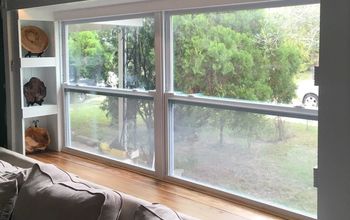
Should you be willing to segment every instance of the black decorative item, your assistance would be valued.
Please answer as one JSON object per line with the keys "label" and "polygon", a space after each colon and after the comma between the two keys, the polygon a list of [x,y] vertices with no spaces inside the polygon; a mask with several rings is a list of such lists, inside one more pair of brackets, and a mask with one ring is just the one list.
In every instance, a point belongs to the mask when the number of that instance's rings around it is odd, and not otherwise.
{"label": "black decorative item", "polygon": [[40,53],[33,53],[29,51],[28,51],[26,55],[25,53],[25,57],[32,57],[32,55],[37,55],[37,57],[41,57],[44,52],[44,51]]}
{"label": "black decorative item", "polygon": [[44,83],[39,79],[35,77],[33,77],[24,85],[23,89],[25,98],[26,98],[27,106],[30,106],[35,104],[36,103],[40,105],[42,105],[44,98],[46,95],[46,87]]}

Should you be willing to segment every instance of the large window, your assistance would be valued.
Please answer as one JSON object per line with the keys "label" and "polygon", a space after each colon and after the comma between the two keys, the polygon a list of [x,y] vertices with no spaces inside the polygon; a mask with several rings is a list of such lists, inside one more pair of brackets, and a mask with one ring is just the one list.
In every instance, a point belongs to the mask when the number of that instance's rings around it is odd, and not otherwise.
{"label": "large window", "polygon": [[113,20],[67,24],[66,29],[67,35],[66,42],[68,58],[67,63],[66,86],[65,84],[68,123],[67,124],[67,145],[72,148],[149,169],[154,169],[154,109],[153,96],[148,90],[155,90],[154,37],[154,20],[151,16],[133,19]]}
{"label": "large window", "polygon": [[67,52],[65,89],[67,126],[66,139],[67,147],[97,155],[122,163],[150,171],[155,175],[193,187],[197,187],[232,198],[253,201],[267,208],[272,207],[299,215],[316,216],[317,191],[313,186],[313,168],[317,165],[318,103],[318,87],[314,83],[314,67],[318,66],[319,40],[319,4],[238,10],[234,6],[223,9],[211,9],[158,13],[153,16],[129,17],[125,19],[111,19],[67,22],[64,26]]}
{"label": "large window", "polygon": [[317,164],[317,128],[318,88],[313,82],[314,66],[318,65],[319,19],[319,5],[296,6],[249,10],[201,12],[174,14],[170,16],[171,31],[169,35],[170,44],[171,82],[168,89],[174,94],[168,96],[169,143],[170,151],[169,172],[174,177],[284,208],[312,216],[316,216],[317,193],[313,185],[313,169]]}

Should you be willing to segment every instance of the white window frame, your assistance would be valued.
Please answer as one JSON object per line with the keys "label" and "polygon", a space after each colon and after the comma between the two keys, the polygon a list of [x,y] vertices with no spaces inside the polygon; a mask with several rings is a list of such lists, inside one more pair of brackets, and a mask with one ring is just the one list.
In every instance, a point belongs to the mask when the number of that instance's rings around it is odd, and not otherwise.
{"label": "white window frame", "polygon": [[165,134],[166,140],[166,152],[167,162],[166,167],[167,171],[166,180],[172,182],[192,188],[196,188],[214,195],[218,195],[228,199],[238,201],[256,207],[286,216],[298,219],[314,220],[315,218],[310,216],[306,216],[292,211],[274,204],[269,204],[265,201],[240,195],[235,195],[228,191],[210,186],[203,183],[193,181],[182,178],[178,178],[172,175],[174,154],[172,145],[173,141],[173,137],[170,133],[170,129],[172,129],[174,121],[172,116],[173,112],[170,106],[172,102],[187,104],[195,106],[214,107],[219,109],[223,109],[276,116],[318,121],[318,109],[308,109],[298,106],[257,102],[235,99],[229,99],[214,97],[198,96],[194,94],[184,94],[174,92],[173,83],[173,41],[171,16],[192,13],[207,13],[220,11],[221,12],[227,11],[244,10],[289,6],[293,6],[319,3],[319,1],[310,0],[304,1],[292,0],[294,1],[282,1],[259,3],[252,4],[234,5],[231,7],[216,7],[200,9],[193,9],[173,11],[165,13],[165,63],[166,72],[165,81],[166,90],[164,98],[166,106],[166,127],[168,132]]}
{"label": "white window frame", "polygon": [[254,199],[232,194],[231,192],[220,190],[198,183],[174,177],[171,173],[171,157],[173,153],[170,145],[172,136],[168,133],[173,123],[169,118],[171,111],[168,104],[173,101],[189,104],[255,113],[285,117],[289,117],[310,120],[318,121],[318,110],[299,107],[292,107],[288,105],[280,105],[229,99],[224,99],[213,97],[201,97],[194,95],[180,95],[173,92],[172,37],[171,16],[190,13],[212,12],[217,11],[226,11],[291,6],[320,3],[320,0],[279,0],[275,1],[233,4],[229,6],[212,7],[197,9],[186,9],[166,11],[158,11],[150,13],[137,13],[128,15],[114,16],[99,18],[80,19],[62,22],[62,38],[63,64],[64,76],[67,76],[68,70],[67,41],[66,43],[67,35],[66,27],[70,24],[76,24],[86,22],[93,22],[117,19],[126,19],[142,17],[151,15],[154,19],[155,29],[155,53],[156,91],[145,91],[122,89],[112,89],[108,88],[79,86],[63,83],[64,97],[65,141],[67,146],[67,138],[70,138],[69,127],[69,99],[66,95],[67,92],[72,91],[119,96],[120,97],[149,98],[154,99],[154,117],[155,125],[154,129],[155,153],[155,163],[154,170],[150,170],[100,156],[78,150],[65,146],[62,150],[83,156],[92,158],[134,171],[139,172],[164,180],[188,187],[194,188],[213,195],[244,203],[260,209],[280,215],[298,219],[314,220],[315,218],[306,216]]}
{"label": "white window frame", "polygon": [[[151,100],[156,102],[157,92],[156,90],[142,91],[144,90],[133,89],[113,88],[93,86],[86,86],[68,83],[69,79],[69,64],[68,42],[67,43],[68,33],[67,29],[68,25],[95,22],[99,22],[113,20],[133,19],[147,17],[153,17],[156,23],[156,13],[142,13],[134,15],[129,15],[106,17],[101,18],[83,19],[71,21],[66,21],[62,22],[62,51],[64,76],[63,91],[64,104],[63,109],[64,114],[65,142],[64,140],[65,145],[62,150],[66,152],[70,152],[82,156],[96,159],[97,160],[106,162],[110,164],[131,170],[144,173],[148,175],[155,176],[156,171],[157,157],[155,157],[155,164],[154,169],[133,165],[101,155],[97,155],[86,151],[81,150],[70,145],[71,136],[70,125],[70,118],[69,109],[70,97],[69,92],[76,92],[110,96],[128,98],[134,98],[144,100]],[[156,139],[154,149],[156,155]],[[156,125],[155,127],[154,136],[156,137]],[[159,76],[156,76],[156,85],[158,80]],[[155,49],[157,44],[155,39]],[[155,64],[156,68],[160,65]],[[157,31],[155,27],[155,36]]]}

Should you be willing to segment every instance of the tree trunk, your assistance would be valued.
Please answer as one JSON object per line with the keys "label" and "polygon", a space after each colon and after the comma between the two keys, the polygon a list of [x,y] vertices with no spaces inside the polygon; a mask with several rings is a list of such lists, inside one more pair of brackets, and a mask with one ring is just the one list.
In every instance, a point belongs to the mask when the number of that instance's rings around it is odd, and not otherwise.
{"label": "tree trunk", "polygon": [[276,125],[276,129],[278,137],[277,136],[277,141],[281,141],[285,139],[285,135],[284,122],[281,117],[277,117]]}
{"label": "tree trunk", "polygon": [[226,119],[222,118],[220,120],[220,147],[223,147],[224,142],[223,138],[224,140],[224,132],[225,120]]}

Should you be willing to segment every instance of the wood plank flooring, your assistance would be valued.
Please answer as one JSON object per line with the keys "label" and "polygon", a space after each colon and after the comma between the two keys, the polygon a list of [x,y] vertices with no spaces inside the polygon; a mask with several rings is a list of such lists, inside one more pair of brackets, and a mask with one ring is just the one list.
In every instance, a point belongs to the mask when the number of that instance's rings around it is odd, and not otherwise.
{"label": "wood plank flooring", "polygon": [[75,174],[82,178],[99,184],[143,199],[152,202],[156,202],[164,204],[180,212],[205,220],[282,220],[282,218],[276,217],[263,212],[252,209],[238,204],[214,197],[179,186],[168,183],[135,173],[83,158],[66,153],[50,152],[44,152],[46,153],[31,154],[27,156],[46,163],[51,163],[67,171]]}

